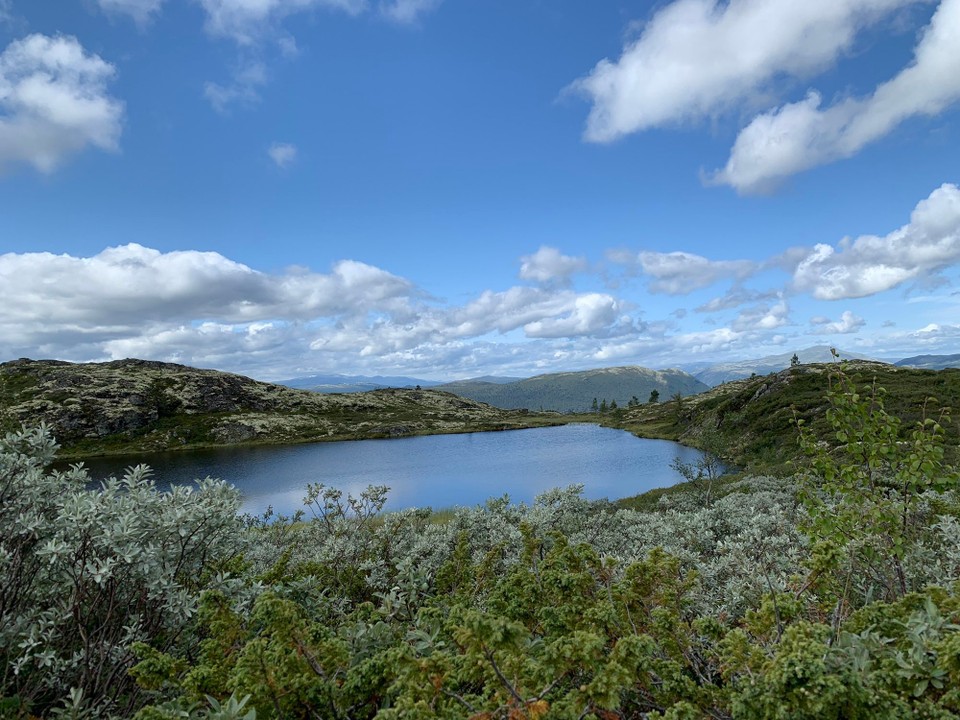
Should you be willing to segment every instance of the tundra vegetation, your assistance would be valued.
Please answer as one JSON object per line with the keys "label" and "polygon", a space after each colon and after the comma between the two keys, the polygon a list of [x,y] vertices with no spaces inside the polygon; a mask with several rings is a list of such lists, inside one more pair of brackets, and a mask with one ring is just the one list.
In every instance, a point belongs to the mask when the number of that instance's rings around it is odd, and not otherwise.
{"label": "tundra vegetation", "polygon": [[853,381],[834,368],[823,423],[796,422],[805,460],[784,477],[745,477],[719,484],[705,467],[690,491],[663,496],[655,508],[643,511],[583,499],[577,487],[548,491],[528,507],[497,498],[478,508],[459,508],[437,523],[428,509],[383,514],[386,487],[372,487],[356,498],[322,485],[310,487],[304,511],[292,517],[237,518],[237,493],[217,480],[159,493],[143,466],[91,490],[84,470],[46,471],[57,446],[45,428],[9,433],[0,446],[0,715],[17,718],[350,718],[598,719],[627,718],[949,718],[960,713],[960,508],[958,476],[945,455],[945,413],[905,423],[886,411],[881,388]]}
{"label": "tundra vegetation", "polygon": [[503,410],[437,390],[387,388],[362,393],[325,395],[261,382],[225,372],[198,369],[170,363],[130,359],[99,363],[71,363],[59,361],[21,359],[0,364],[0,432],[18,430],[24,422],[48,424],[62,447],[61,454],[74,460],[93,455],[125,454],[250,444],[282,444],[514,429],[559,424],[558,417],[522,411]]}

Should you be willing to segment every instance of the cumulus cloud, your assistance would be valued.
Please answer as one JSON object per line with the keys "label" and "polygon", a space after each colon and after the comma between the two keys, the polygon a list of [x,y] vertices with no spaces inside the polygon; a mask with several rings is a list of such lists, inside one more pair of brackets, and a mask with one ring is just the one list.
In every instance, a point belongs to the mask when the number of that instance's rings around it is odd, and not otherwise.
{"label": "cumulus cloud", "polygon": [[570,276],[578,272],[584,272],[587,268],[587,263],[584,258],[567,256],[560,253],[556,248],[541,246],[536,253],[521,257],[521,267],[519,275],[521,279],[544,283],[569,283]]}
{"label": "cumulus cloud", "polygon": [[861,329],[866,323],[864,319],[856,315],[850,311],[844,311],[839,321],[831,322],[827,318],[817,317],[811,319],[811,323],[819,326],[816,331],[819,334],[847,334],[854,333]]}
{"label": "cumulus cloud", "polygon": [[415,23],[421,15],[432,11],[440,5],[443,0],[387,0],[380,3],[379,8],[382,15],[398,23],[407,24]]}
{"label": "cumulus cloud", "polygon": [[713,182],[731,185],[742,193],[761,192],[770,188],[786,177],[810,168],[854,155],[867,145],[884,136],[910,117],[937,115],[960,99],[960,0],[942,0],[916,47],[913,62],[890,80],[880,85],[867,98],[849,98],[824,108],[820,94],[811,90],[804,100],[786,105],[757,116],[737,137],[726,166],[714,175]]}
{"label": "cumulus cloud", "polygon": [[126,15],[130,17],[139,25],[146,25],[154,15],[158,14],[165,0],[97,0],[101,9],[109,15]]}
{"label": "cumulus cloud", "polygon": [[[9,297],[0,314],[4,326],[20,335],[53,331],[58,324],[91,328],[112,327],[122,331],[134,331],[140,322],[162,321],[180,323],[209,319],[230,323],[263,321],[279,317],[294,320],[307,320],[320,315],[335,315],[392,309],[392,302],[408,298],[414,290],[409,282],[380,269],[350,259],[337,263],[329,275],[294,269],[283,275],[266,275],[214,252],[178,251],[165,253],[135,244],[109,248],[88,259],[47,253],[8,254],[0,256],[0,278]],[[40,318],[49,318],[45,328],[35,322]]]}
{"label": "cumulus cloud", "polygon": [[[524,330],[528,337],[551,338],[578,336],[594,336],[598,334],[606,334],[609,329],[616,325],[621,316],[620,303],[614,298],[605,294],[591,293],[574,298],[572,307],[563,315],[535,321],[524,326]],[[624,330],[629,331],[632,325],[627,317]]]}
{"label": "cumulus cloud", "polygon": [[716,261],[694,254],[680,251],[667,253],[644,251],[637,254],[622,252],[608,254],[610,261],[623,265],[631,272],[639,272],[650,278],[649,289],[654,292],[676,295],[685,294],[726,279],[742,280],[754,273],[758,268],[757,264],[748,260]]}
{"label": "cumulus cloud", "polygon": [[585,135],[588,140],[606,142],[639,131],[671,123],[707,118],[767,91],[772,80],[784,75],[804,77],[830,66],[851,45],[859,32],[893,10],[918,0],[762,0],[676,0],[658,11],[626,47],[617,61],[601,60],[590,73],[571,87],[593,100]]}
{"label": "cumulus cloud", "polygon": [[275,142],[268,148],[267,152],[272,161],[280,168],[285,168],[292,164],[297,158],[297,149],[295,145],[287,143],[279,143]]}
{"label": "cumulus cloud", "polygon": [[116,150],[122,129],[124,104],[107,93],[107,85],[116,72],[113,65],[87,52],[74,37],[34,34],[10,44],[0,55],[0,172],[23,162],[45,173],[52,172],[68,157],[90,146],[110,151]]}
{"label": "cumulus cloud", "polygon": [[[902,357],[921,354],[954,354],[960,340],[960,325],[931,323],[919,329],[894,331],[881,334],[872,334],[858,339],[859,344],[866,348],[873,348],[874,353]],[[885,323],[883,327],[891,327]]]}
{"label": "cumulus cloud", "polygon": [[842,241],[837,248],[826,244],[818,244],[797,264],[793,276],[794,288],[809,292],[817,299],[834,300],[869,296],[895,287],[905,282],[938,272],[960,260],[960,188],[953,184],[944,184],[915,206],[909,223],[883,237],[868,235]]}
{"label": "cumulus cloud", "polygon": [[[164,252],[134,244],[107,249],[91,257],[32,253],[0,255],[0,283],[9,299],[0,308],[0,357],[41,356],[80,360],[135,356],[235,369],[270,368],[275,377],[296,358],[316,365],[348,362],[376,364],[386,358],[409,363],[439,348],[452,357],[456,347],[485,341],[486,337],[520,335],[528,342],[587,342],[638,331],[617,300],[609,295],[543,287],[515,287],[499,292],[485,291],[464,305],[440,306],[408,281],[379,268],[348,259],[336,263],[327,274],[294,267],[278,274],[263,273],[214,252],[184,251]],[[517,349],[515,336],[504,344]]]}
{"label": "cumulus cloud", "polygon": [[317,8],[342,11],[355,16],[367,8],[367,0],[198,0],[207,15],[206,28],[212,35],[230,38],[242,45],[254,45],[267,33],[274,32],[277,24],[286,17],[295,13]]}
{"label": "cumulus cloud", "polygon": [[789,322],[788,315],[789,309],[785,300],[781,298],[778,302],[771,305],[762,303],[741,312],[731,325],[732,329],[739,332],[754,331],[769,331],[785,325]]}
{"label": "cumulus cloud", "polygon": [[364,357],[410,351],[425,345],[438,346],[495,334],[503,336],[520,330],[525,338],[600,338],[632,331],[632,321],[620,317],[620,303],[610,296],[599,294],[579,294],[568,290],[558,291],[542,288],[514,287],[500,292],[484,291],[475,299],[462,306],[435,308],[422,307],[403,320],[382,319],[371,323],[359,319],[353,322],[341,322],[312,342],[311,349],[321,351],[341,351],[358,348]]}

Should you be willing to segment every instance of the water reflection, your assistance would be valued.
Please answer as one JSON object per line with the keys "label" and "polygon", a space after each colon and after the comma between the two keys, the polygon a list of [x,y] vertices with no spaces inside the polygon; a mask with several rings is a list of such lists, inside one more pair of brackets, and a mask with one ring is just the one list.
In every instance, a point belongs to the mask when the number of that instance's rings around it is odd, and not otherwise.
{"label": "water reflection", "polygon": [[237,448],[87,460],[86,464],[95,479],[122,472],[129,465],[144,462],[153,468],[159,484],[180,484],[208,476],[223,478],[239,488],[244,497],[243,511],[259,514],[271,505],[278,513],[290,514],[300,507],[308,483],[323,483],[357,495],[370,484],[390,486],[387,509],[430,506],[436,509],[458,505],[472,506],[507,493],[513,502],[531,502],[535,496],[551,488],[582,483],[586,498],[617,498],[676,483],[682,479],[670,466],[675,457],[694,463],[700,452],[668,441],[638,439],[623,431],[583,424],[513,431],[271,447]]}

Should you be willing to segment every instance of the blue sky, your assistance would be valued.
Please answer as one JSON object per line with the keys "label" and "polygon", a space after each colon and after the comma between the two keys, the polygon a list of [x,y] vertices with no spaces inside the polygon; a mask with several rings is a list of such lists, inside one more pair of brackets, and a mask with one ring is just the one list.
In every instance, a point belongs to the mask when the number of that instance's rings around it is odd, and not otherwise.
{"label": "blue sky", "polygon": [[78,361],[146,357],[278,379],[316,372],[413,375],[433,379],[534,373],[631,364],[657,368],[786,352],[826,343],[881,358],[960,351],[960,0],[678,0],[660,3],[564,0],[0,0],[0,359],[50,357]]}

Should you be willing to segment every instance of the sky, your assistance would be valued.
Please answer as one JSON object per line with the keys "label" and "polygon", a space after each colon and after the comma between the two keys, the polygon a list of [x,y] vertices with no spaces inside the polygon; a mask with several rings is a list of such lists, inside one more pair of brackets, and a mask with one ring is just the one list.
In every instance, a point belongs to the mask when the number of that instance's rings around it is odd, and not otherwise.
{"label": "sky", "polygon": [[231,371],[270,381],[318,373],[406,375],[433,380],[540,373],[625,365],[659,368],[742,359],[824,345],[883,359],[960,352],[960,0],[668,0],[655,3],[587,0],[0,0],[0,361],[23,357],[86,361],[139,357]]}

